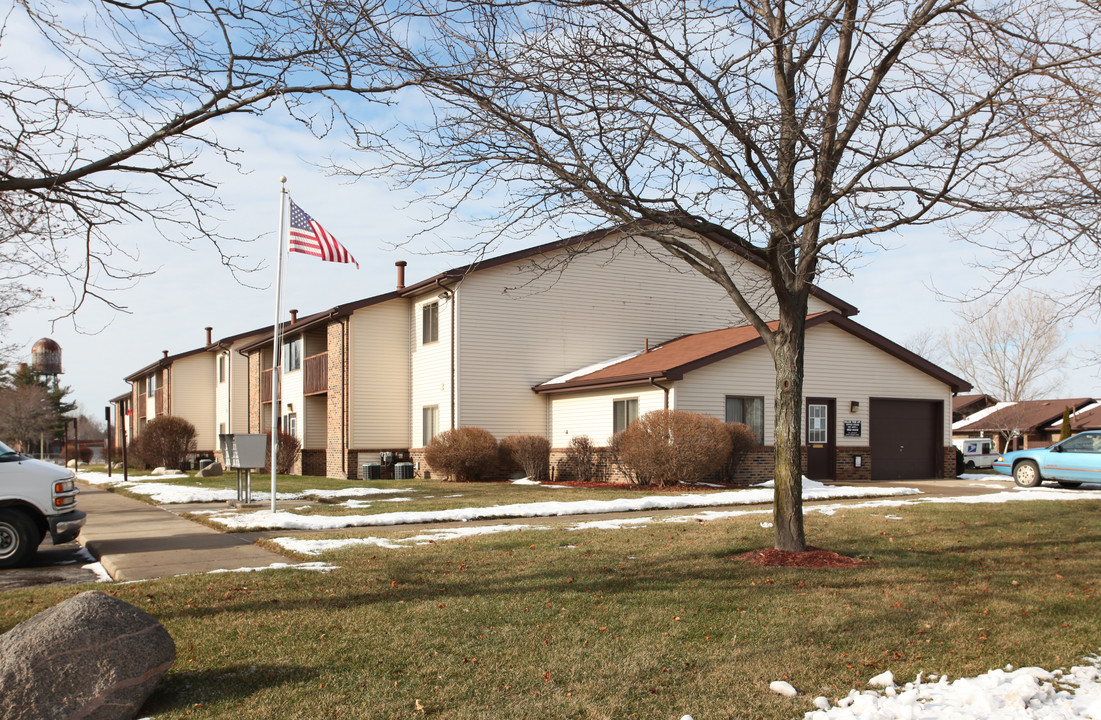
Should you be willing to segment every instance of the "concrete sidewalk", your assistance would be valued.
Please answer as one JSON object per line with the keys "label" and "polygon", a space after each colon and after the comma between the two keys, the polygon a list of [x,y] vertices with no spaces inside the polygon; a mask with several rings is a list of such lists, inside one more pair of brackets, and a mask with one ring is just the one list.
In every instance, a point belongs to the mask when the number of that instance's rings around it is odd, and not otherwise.
{"label": "concrete sidewalk", "polygon": [[223,533],[138,500],[80,483],[79,508],[88,515],[78,539],[117,581],[138,580],[245,567],[265,567],[275,563],[292,563],[296,561],[252,544],[255,534]]}

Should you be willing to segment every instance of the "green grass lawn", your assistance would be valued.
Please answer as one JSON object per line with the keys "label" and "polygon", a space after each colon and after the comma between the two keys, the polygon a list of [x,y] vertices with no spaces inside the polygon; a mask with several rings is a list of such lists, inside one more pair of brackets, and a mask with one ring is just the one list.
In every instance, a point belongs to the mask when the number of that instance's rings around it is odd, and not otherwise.
{"label": "green grass lawn", "polygon": [[[1003,665],[1068,667],[1101,647],[1097,589],[1101,573],[1101,502],[922,505],[806,516],[811,544],[868,560],[862,567],[841,570],[757,568],[733,557],[772,543],[759,518],[657,525],[631,530],[534,530],[396,550],[347,550],[324,557],[341,568],[326,575],[294,570],[182,577],[122,585],[101,588],[152,613],[165,624],[177,643],[177,661],[142,713],[159,718],[681,718],[801,718],[816,695],[840,697],[886,669],[904,683],[921,672],[969,677]],[[86,587],[63,586],[0,593],[0,628],[4,630]],[[768,683],[785,678],[803,694],[791,700],[769,692]]]}

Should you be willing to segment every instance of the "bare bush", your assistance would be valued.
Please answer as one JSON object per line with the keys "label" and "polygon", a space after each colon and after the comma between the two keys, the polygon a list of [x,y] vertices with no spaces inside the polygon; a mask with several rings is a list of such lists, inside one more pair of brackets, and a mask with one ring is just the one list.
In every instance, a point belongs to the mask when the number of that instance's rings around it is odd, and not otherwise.
{"label": "bare bush", "polygon": [[640,484],[637,475],[630,466],[623,461],[622,452],[622,440],[625,431],[621,431],[612,435],[608,441],[608,450],[610,457],[610,461],[616,471],[626,479],[631,484]]}
{"label": "bare bush", "polygon": [[719,470],[731,453],[731,439],[722,422],[711,416],[676,410],[655,410],[640,416],[623,433],[619,447],[622,461],[634,471],[640,483],[660,485],[673,485],[698,479],[712,474]]}
{"label": "bare bush", "polygon": [[195,426],[184,418],[168,415],[164,415],[149,421],[142,431],[140,447],[141,455],[146,464],[174,469],[180,468],[189,455],[195,452],[197,432]]}
{"label": "bare bush", "polygon": [[760,445],[755,431],[744,423],[730,422],[724,423],[724,427],[731,441],[731,451],[720,469],[720,478],[725,482],[733,482],[737,477],[738,472],[747,455]]}
{"label": "bare bush", "polygon": [[515,435],[504,438],[501,442],[503,453],[509,460],[519,466],[528,478],[535,480],[547,479],[549,474],[550,446],[549,440],[545,437],[533,435]]}
{"label": "bare bush", "polygon": [[462,482],[479,480],[496,469],[499,456],[498,442],[493,435],[484,429],[472,427],[459,427],[439,433],[433,438],[425,450],[425,460],[431,468],[444,474],[445,479]]}
{"label": "bare bush", "polygon": [[592,482],[596,480],[598,468],[596,448],[589,437],[584,435],[572,437],[567,450],[567,460],[573,468],[576,479],[582,482]]}
{"label": "bare bush", "polygon": [[[278,437],[276,470],[277,474],[290,474],[301,453],[301,443],[296,436],[280,431]],[[265,454],[265,471],[270,473],[271,465],[271,433],[267,432],[267,448]]]}

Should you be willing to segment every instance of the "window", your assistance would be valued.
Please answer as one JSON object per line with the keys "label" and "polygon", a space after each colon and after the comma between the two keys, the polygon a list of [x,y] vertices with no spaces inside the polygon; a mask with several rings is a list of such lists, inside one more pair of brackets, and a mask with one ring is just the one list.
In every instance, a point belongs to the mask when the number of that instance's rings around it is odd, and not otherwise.
{"label": "window", "polygon": [[297,339],[284,344],[285,352],[285,356],[284,373],[301,369],[301,340]]}
{"label": "window", "polygon": [[759,443],[764,443],[764,421],[763,412],[764,404],[763,397],[750,397],[726,396],[725,422],[734,422],[743,423],[750,427],[756,435]]}
{"label": "window", "polygon": [[422,344],[426,344],[438,341],[439,335],[439,302],[433,302],[422,307]]}
{"label": "window", "polygon": [[223,354],[218,356],[218,366],[217,373],[218,383],[224,383],[226,379],[226,364],[227,358],[225,354]]}
{"label": "window", "polygon": [[146,394],[150,396],[154,395],[156,390],[157,385],[156,374],[152,374],[147,377],[146,384]]}
{"label": "window", "polygon": [[285,433],[298,438],[297,429],[297,417],[296,413],[290,413],[282,417],[282,431]]}
{"label": "window", "polygon": [[824,404],[809,404],[807,410],[808,421],[807,428],[807,440],[808,444],[824,444],[829,442],[828,433],[828,406]]}
{"label": "window", "polygon": [[627,399],[615,400],[613,403],[613,434],[618,433],[626,429],[638,416],[638,398]]}
{"label": "window", "polygon": [[427,446],[438,433],[438,406],[426,406],[422,408],[422,445]]}

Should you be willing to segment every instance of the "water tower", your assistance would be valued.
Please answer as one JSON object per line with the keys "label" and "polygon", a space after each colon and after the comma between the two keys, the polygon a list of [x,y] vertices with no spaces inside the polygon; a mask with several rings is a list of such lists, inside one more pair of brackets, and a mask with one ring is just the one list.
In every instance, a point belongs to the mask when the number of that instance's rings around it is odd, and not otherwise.
{"label": "water tower", "polygon": [[55,390],[59,383],[58,377],[62,372],[61,348],[59,344],[50,338],[42,338],[35,343],[32,349],[32,359],[31,368],[36,376],[52,378],[52,384]]}

